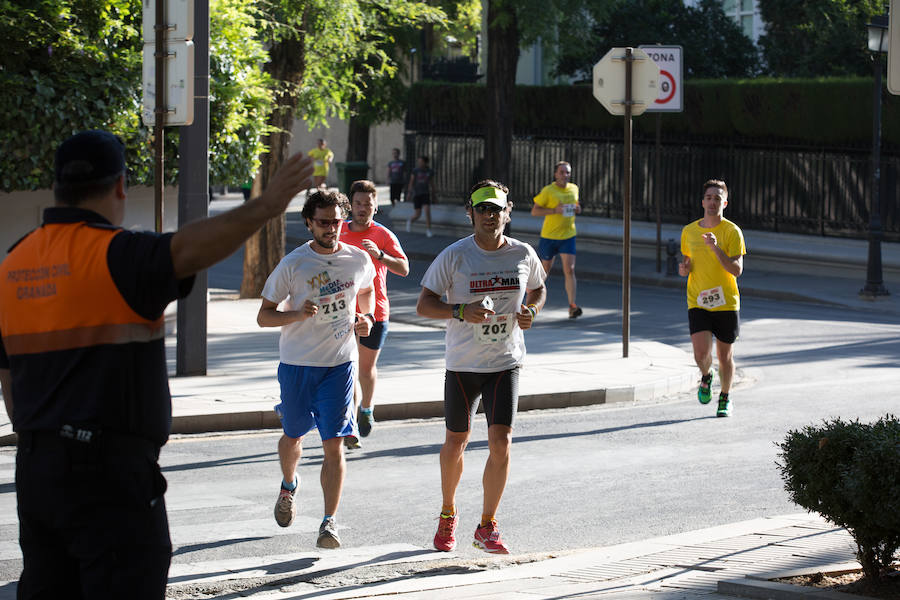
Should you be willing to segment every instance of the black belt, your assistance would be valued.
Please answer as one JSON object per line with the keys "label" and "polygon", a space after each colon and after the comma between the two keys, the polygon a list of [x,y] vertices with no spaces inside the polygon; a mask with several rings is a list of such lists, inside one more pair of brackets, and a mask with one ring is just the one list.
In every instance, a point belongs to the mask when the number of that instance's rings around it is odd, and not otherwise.
{"label": "black belt", "polygon": [[45,449],[65,449],[81,456],[86,460],[99,460],[105,458],[121,458],[125,459],[144,458],[156,463],[159,456],[159,445],[139,436],[102,430],[98,428],[82,426],[63,425],[58,431],[19,431],[17,445],[19,451],[31,453]]}

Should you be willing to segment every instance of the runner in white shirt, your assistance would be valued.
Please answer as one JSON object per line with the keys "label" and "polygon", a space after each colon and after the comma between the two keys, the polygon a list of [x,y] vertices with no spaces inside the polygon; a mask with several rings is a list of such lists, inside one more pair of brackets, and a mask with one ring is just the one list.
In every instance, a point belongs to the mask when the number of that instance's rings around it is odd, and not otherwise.
{"label": "runner in white shirt", "polygon": [[314,238],[285,256],[266,281],[257,321],[261,327],[282,327],[279,345],[280,355],[278,378],[281,388],[281,403],[275,407],[282,421],[283,432],[278,448],[283,479],[275,509],[275,519],[281,527],[292,524],[296,511],[294,500],[299,481],[296,471],[301,455],[303,438],[315,425],[322,440],[324,456],[320,477],[326,505],[317,543],[318,547],[335,548],[341,546],[334,519],[340,499],[346,469],[343,438],[356,433],[353,394],[358,353],[355,335],[368,336],[374,321],[374,267],[368,253],[338,241],[342,222],[349,215],[349,202],[344,194],[320,191],[308,197],[301,214]]}
{"label": "runner in white shirt", "polygon": [[443,504],[433,546],[439,550],[450,551],[456,546],[455,532],[458,522],[454,496],[463,471],[463,454],[471,434],[471,423],[481,398],[488,424],[489,454],[484,473],[484,494],[482,519],[475,532],[474,545],[488,552],[507,554],[509,550],[500,537],[495,516],[509,473],[511,434],[518,398],[518,371],[525,357],[524,330],[530,328],[546,297],[544,282],[546,275],[534,248],[502,234],[509,220],[512,203],[507,200],[508,189],[497,181],[485,180],[473,186],[466,209],[474,225],[474,234],[449,246],[435,259],[423,278],[417,310],[421,316],[447,320],[446,342],[445,411],[446,437],[440,455]]}

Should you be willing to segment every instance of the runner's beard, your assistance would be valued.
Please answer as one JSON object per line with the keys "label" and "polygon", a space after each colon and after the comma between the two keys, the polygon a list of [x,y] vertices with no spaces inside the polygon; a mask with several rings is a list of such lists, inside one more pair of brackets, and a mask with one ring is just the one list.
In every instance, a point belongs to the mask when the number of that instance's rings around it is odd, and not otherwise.
{"label": "runner's beard", "polygon": [[330,238],[314,236],[315,242],[321,247],[329,249],[333,249],[337,244],[338,240],[337,236],[332,237]]}

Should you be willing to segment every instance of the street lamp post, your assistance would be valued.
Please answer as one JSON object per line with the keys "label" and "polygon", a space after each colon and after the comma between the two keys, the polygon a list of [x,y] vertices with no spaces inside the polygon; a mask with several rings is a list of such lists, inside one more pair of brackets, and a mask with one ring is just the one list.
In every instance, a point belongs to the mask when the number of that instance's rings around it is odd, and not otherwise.
{"label": "street lamp post", "polygon": [[888,16],[873,16],[872,22],[867,25],[868,35],[868,48],[873,53],[874,75],[873,110],[872,189],[869,222],[869,239],[866,283],[859,293],[861,297],[872,299],[878,296],[886,296],[890,294],[883,284],[881,245],[883,234],[880,203],[881,123],[882,109],[882,69],[881,54],[888,51]]}

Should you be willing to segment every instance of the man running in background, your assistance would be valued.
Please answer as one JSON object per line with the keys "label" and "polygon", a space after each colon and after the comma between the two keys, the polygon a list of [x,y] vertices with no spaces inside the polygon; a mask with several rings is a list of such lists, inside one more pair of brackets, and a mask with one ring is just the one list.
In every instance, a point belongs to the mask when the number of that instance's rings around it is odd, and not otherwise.
{"label": "man running in background", "polygon": [[373,220],[378,210],[375,184],[368,180],[360,180],[352,183],[350,190],[351,208],[351,219],[342,224],[340,239],[347,244],[361,248],[367,252],[375,265],[374,289],[375,293],[374,325],[369,335],[359,337],[359,383],[361,390],[361,402],[359,412],[359,434],[364,437],[368,436],[374,424],[374,391],[377,378],[376,362],[388,333],[389,311],[386,283],[387,270],[403,278],[409,274],[409,262],[397,238],[389,229]]}
{"label": "man running in background", "polygon": [[320,479],[324,497],[324,516],[319,529],[317,547],[338,548],[341,544],[335,521],[346,471],[343,438],[355,433],[356,425],[353,404],[356,365],[358,353],[355,335],[368,336],[374,321],[374,268],[367,252],[339,241],[342,221],[348,216],[349,203],[342,193],[319,191],[308,198],[301,212],[313,238],[284,257],[266,281],[257,320],[260,327],[280,327],[278,379],[281,391],[281,402],[276,407],[284,431],[277,445],[283,479],[274,511],[276,522],[283,527],[291,525],[296,514],[295,495],[300,482],[296,471],[302,452],[302,439],[313,427],[317,427],[324,448]]}
{"label": "man running in background", "polygon": [[556,164],[554,171],[554,182],[544,187],[538,195],[533,198],[534,204],[531,210],[531,215],[544,217],[540,238],[538,253],[545,271],[549,274],[557,253],[561,259],[569,308],[569,319],[580,317],[583,311],[576,303],[576,290],[577,286],[575,274],[576,240],[575,215],[581,212],[578,187],[570,182],[572,170],[569,162],[561,161]]}
{"label": "man running in background", "polygon": [[414,214],[406,221],[406,231],[410,233],[412,223],[418,220],[424,207],[426,222],[426,237],[432,237],[431,224],[431,205],[434,200],[434,185],[433,180],[434,172],[429,166],[429,158],[421,155],[417,160],[417,166],[413,170],[409,182],[409,188],[406,198],[413,197]]}
{"label": "man running in background", "polygon": [[388,180],[390,188],[390,200],[393,207],[397,202],[402,202],[402,196],[405,180],[404,176],[405,172],[405,162],[400,157],[400,149],[395,147],[392,151],[392,160],[387,164],[388,172]]}
{"label": "man running in background", "polygon": [[733,345],[739,334],[739,318],[740,300],[737,281],[743,270],[743,259],[746,249],[741,229],[722,215],[728,203],[728,191],[725,182],[720,180],[709,180],[703,185],[704,193],[702,201],[703,217],[683,228],[681,240],[682,261],[679,265],[679,275],[688,277],[687,296],[689,325],[695,361],[701,372],[701,382],[698,389],[698,400],[702,405],[711,402],[713,373],[712,344],[715,336],[721,386],[716,416],[725,418],[731,414],[732,404],[729,395],[735,369]]}
{"label": "man running in background", "polygon": [[316,189],[325,189],[327,177],[334,158],[334,154],[327,146],[327,141],[321,138],[317,140],[317,147],[309,151],[308,155],[313,158],[314,162],[313,184]]}
{"label": "man running in background", "polygon": [[474,234],[452,244],[440,253],[424,275],[416,312],[423,317],[446,320],[446,365],[444,403],[446,433],[440,456],[442,500],[438,529],[433,542],[436,549],[449,552],[455,548],[458,519],[455,494],[463,472],[463,454],[471,434],[471,425],[481,398],[488,425],[489,454],[483,474],[483,503],[481,520],[474,533],[474,546],[490,553],[509,554],[509,549],[501,538],[495,516],[509,475],[512,426],[517,407],[519,370],[525,356],[524,330],[529,329],[545,301],[544,271],[533,247],[502,234],[513,205],[507,201],[508,188],[496,181],[484,180],[472,187],[466,210],[473,224]]}

